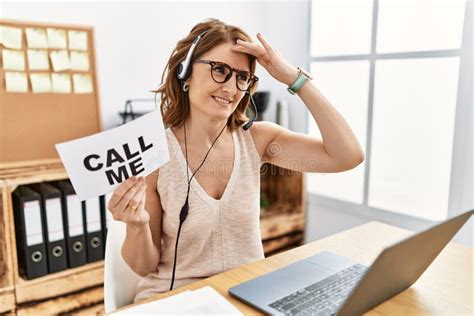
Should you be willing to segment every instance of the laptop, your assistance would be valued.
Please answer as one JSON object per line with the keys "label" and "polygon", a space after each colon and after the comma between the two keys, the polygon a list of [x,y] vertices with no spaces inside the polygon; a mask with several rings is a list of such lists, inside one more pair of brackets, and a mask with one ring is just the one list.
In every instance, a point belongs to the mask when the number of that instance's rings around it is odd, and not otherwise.
{"label": "laptop", "polygon": [[265,313],[277,315],[360,315],[411,286],[417,280],[446,245],[473,214],[473,209],[462,214],[444,221],[411,236],[384,249],[372,264],[368,267],[353,260],[330,252],[325,251],[238,285],[229,289],[230,295]]}

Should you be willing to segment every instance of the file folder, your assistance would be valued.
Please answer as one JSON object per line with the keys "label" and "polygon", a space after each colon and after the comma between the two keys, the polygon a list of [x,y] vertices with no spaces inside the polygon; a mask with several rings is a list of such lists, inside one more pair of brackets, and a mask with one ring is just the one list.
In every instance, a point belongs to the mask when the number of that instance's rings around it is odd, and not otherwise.
{"label": "file folder", "polygon": [[84,220],[82,210],[82,204],[77,195],[70,181],[68,180],[52,182],[50,184],[54,186],[61,191],[61,202],[64,221],[64,228],[66,243],[66,247],[68,263],[68,267],[71,268],[77,267],[87,263],[86,245],[86,236],[84,226]]}
{"label": "file folder", "polygon": [[103,201],[102,207],[104,216],[103,223],[103,227],[104,235],[103,233],[104,247],[104,258],[105,256],[105,252],[107,240],[108,227],[110,226],[110,222],[114,220],[112,214],[108,209],[107,207],[110,199],[113,193],[109,193],[104,196],[103,197],[102,201]]}
{"label": "file folder", "polygon": [[82,203],[84,215],[86,223],[87,258],[87,262],[93,262],[98,261],[103,259],[103,235],[101,223],[101,207],[99,198],[92,198],[87,200]]}
{"label": "file folder", "polygon": [[62,214],[61,199],[61,191],[46,183],[38,183],[30,185],[31,188],[41,195],[41,209],[43,216],[43,228],[44,238],[46,245],[48,268],[48,273],[55,273],[67,269],[67,264],[66,243],[64,235],[64,223]]}
{"label": "file folder", "polygon": [[19,269],[19,274],[25,279],[32,279],[49,274],[48,273],[46,254],[46,248],[44,239],[42,214],[40,205],[41,201],[41,196],[36,192],[25,186],[19,186],[12,194],[12,199],[14,214],[14,218],[16,237],[16,246]]}

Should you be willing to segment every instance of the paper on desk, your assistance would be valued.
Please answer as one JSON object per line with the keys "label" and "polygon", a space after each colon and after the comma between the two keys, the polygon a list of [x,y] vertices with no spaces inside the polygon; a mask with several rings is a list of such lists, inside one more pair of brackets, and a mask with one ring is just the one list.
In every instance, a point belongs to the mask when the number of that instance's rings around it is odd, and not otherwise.
{"label": "paper on desk", "polygon": [[[160,109],[152,112],[121,126],[96,134],[56,145],[57,150],[69,176],[75,190],[81,201],[111,192],[121,183],[131,176],[146,176],[168,161],[169,157],[168,147]],[[68,103],[63,105],[67,107]]]}
{"label": "paper on desk", "polygon": [[243,315],[239,310],[226,300],[226,299],[210,286],[208,286],[192,291],[186,291],[167,298],[143,304],[114,313],[113,314],[132,314],[151,315],[165,313],[179,314],[206,315],[212,314],[229,315]]}
{"label": "paper on desk", "polygon": [[204,315],[212,314],[239,315],[243,315],[236,307],[229,302],[220,294],[210,286],[207,286],[193,291],[192,303],[194,307],[188,305],[184,313],[201,313]]}
{"label": "paper on desk", "polygon": [[192,291],[188,290],[178,294],[165,298],[147,303],[145,303],[120,311],[111,314],[134,314],[138,313],[142,315],[151,315],[159,313],[169,313],[170,309],[172,310],[173,307],[179,306],[183,304],[183,301],[187,300],[190,295],[192,295]]}

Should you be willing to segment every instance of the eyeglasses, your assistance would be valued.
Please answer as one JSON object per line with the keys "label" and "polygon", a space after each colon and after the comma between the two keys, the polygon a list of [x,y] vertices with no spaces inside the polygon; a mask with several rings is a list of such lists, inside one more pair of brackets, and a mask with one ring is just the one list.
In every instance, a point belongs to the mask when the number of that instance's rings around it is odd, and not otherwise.
{"label": "eyeglasses", "polygon": [[236,72],[236,84],[237,88],[241,91],[246,91],[253,87],[254,83],[260,79],[249,72],[235,69],[224,63],[215,61],[197,59],[195,62],[207,64],[211,66],[211,76],[216,83],[224,83],[228,81],[232,76],[233,72]]}

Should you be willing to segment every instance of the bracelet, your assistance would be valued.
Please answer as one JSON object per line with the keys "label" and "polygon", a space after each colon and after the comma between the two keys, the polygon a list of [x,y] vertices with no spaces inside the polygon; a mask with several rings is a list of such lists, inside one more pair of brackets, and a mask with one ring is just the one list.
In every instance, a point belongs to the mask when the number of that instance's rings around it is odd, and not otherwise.
{"label": "bracelet", "polygon": [[307,81],[313,79],[309,74],[301,68],[299,67],[296,68],[300,71],[299,72],[298,76],[296,79],[287,89],[289,93],[293,95],[299,91],[306,82]]}

